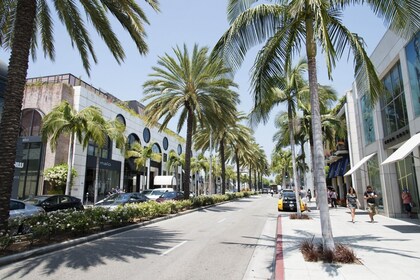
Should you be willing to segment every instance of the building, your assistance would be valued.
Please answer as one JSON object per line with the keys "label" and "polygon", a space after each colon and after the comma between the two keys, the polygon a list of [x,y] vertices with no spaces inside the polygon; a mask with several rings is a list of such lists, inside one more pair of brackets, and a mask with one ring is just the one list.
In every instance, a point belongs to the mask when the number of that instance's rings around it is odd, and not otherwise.
{"label": "building", "polygon": [[407,188],[411,193],[414,204],[413,212],[418,213],[419,195],[420,161],[419,145],[420,139],[419,133],[420,129],[420,32],[411,39],[405,39],[388,30],[370,56],[379,76],[387,89],[380,98],[379,102],[371,107],[364,91],[362,81],[356,80],[353,84],[352,90],[346,93],[347,100],[346,111],[351,169],[346,172],[345,177],[351,178],[351,183],[355,188],[359,197],[363,197],[363,193],[367,185],[372,185],[379,195],[378,203],[381,214],[391,217],[406,217],[403,207],[401,197],[402,190]]}
{"label": "building", "polygon": [[64,100],[68,101],[78,111],[92,105],[99,107],[105,119],[109,120],[116,119],[125,124],[128,146],[136,141],[145,146],[152,143],[154,152],[162,154],[161,163],[150,160],[146,167],[137,170],[132,159],[126,159],[123,154],[111,140],[107,144],[104,148],[100,148],[91,141],[85,150],[81,145],[75,142],[73,167],[77,170],[77,176],[73,183],[70,194],[93,203],[94,198],[94,183],[96,171],[96,160],[99,155],[99,179],[98,200],[103,197],[114,188],[119,188],[125,191],[137,191],[154,187],[154,177],[158,175],[174,175],[180,189],[181,170],[167,170],[167,163],[169,152],[174,151],[179,155],[183,154],[185,142],[183,138],[168,129],[160,133],[158,127],[145,127],[143,111],[144,106],[137,101],[130,101],[124,102],[112,95],[93,87],[71,74],[65,74],[28,79],[25,91],[22,110],[22,125],[20,137],[18,143],[15,175],[12,193],[12,197],[25,198],[31,195],[44,194],[50,189],[43,177],[43,170],[68,161],[69,145],[69,136],[63,136],[57,147],[56,151],[52,152],[49,144],[43,143],[40,134],[43,116]]}

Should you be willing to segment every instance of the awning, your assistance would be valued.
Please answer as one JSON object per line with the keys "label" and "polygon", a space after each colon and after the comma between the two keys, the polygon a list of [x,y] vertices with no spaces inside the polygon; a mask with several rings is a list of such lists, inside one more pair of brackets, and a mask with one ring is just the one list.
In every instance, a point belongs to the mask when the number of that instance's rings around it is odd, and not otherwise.
{"label": "awning", "polygon": [[356,171],[358,169],[366,162],[376,154],[377,153],[373,153],[365,157],[352,167],[349,171],[344,174],[344,176],[346,176],[350,175]]}
{"label": "awning", "polygon": [[413,149],[417,147],[420,143],[420,133],[417,133],[408,140],[401,146],[390,156],[384,161],[383,160],[382,165],[387,164],[404,159],[407,155],[411,153]]}
{"label": "awning", "polygon": [[175,176],[155,176],[153,182],[154,185],[162,185],[175,186],[177,185],[177,181]]}

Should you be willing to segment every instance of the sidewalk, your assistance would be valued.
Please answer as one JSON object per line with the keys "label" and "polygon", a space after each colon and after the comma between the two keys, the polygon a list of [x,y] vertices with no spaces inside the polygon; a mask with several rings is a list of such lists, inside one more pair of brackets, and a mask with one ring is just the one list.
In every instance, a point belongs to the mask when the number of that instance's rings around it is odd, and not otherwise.
{"label": "sidewalk", "polygon": [[275,280],[285,279],[289,280],[296,279],[301,280],[344,279],[349,280],[353,279],[386,280],[405,279],[420,279],[420,224],[418,219],[394,219],[379,215],[375,215],[375,223],[370,223],[368,213],[362,210],[356,210],[356,222],[352,224],[349,209],[342,207],[329,210],[334,239],[335,243],[341,243],[353,249],[362,264],[325,264],[321,262],[305,262],[299,249],[300,243],[304,240],[309,240],[313,238],[316,244],[321,241],[321,228],[319,214],[319,210],[313,210],[309,214],[312,220],[289,220],[289,213],[280,214],[278,220],[277,251],[281,243],[283,259],[277,256]]}

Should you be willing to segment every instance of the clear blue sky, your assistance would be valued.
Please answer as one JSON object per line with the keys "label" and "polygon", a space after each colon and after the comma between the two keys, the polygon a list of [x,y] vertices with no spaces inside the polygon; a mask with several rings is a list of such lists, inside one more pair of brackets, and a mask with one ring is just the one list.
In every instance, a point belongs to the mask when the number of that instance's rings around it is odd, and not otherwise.
{"label": "clear blue sky", "polygon": [[[226,16],[227,0],[160,0],[161,13],[156,13],[143,1],[139,1],[150,21],[150,25],[146,27],[147,37],[146,41],[149,47],[149,52],[147,56],[140,56],[130,38],[116,23],[113,28],[119,35],[126,53],[126,61],[119,65],[93,30],[92,35],[98,60],[96,66],[92,61],[91,76],[87,75],[83,68],[78,52],[72,49],[69,37],[60,22],[55,23],[55,39],[56,57],[55,62],[45,59],[42,53],[38,51],[37,60],[29,64],[28,77],[32,77],[67,73],[71,73],[96,87],[108,92],[123,100],[138,100],[143,98],[142,85],[147,79],[147,75],[151,73],[151,67],[156,65],[157,59],[165,53],[172,54],[172,48],[176,46],[186,44],[190,50],[196,42],[200,46],[207,46],[211,49],[228,27]],[[384,24],[366,7],[359,6],[346,10],[344,23],[352,32],[357,33],[365,39],[368,54],[372,53],[385,31]],[[333,72],[333,82],[327,79],[322,57],[318,58],[318,79],[319,83],[333,86],[341,97],[351,86],[353,79],[353,64],[351,58],[348,62],[346,54]],[[242,67],[235,76],[235,81],[239,86],[239,91],[241,98],[240,110],[248,113],[252,106],[252,98],[249,91],[249,70],[259,48],[254,48],[248,54]],[[264,149],[269,157],[274,146],[272,139],[274,133],[273,118],[275,114],[284,109],[278,108],[267,125],[260,124],[255,131],[256,140]],[[9,59],[9,53],[0,50],[0,59],[7,63]],[[175,130],[175,121],[170,128]]]}

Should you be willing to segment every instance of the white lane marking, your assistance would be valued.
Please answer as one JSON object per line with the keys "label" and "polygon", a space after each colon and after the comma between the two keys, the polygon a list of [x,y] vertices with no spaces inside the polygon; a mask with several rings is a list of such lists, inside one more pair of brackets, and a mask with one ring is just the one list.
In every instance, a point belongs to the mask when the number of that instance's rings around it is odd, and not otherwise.
{"label": "white lane marking", "polygon": [[161,254],[161,256],[167,255],[168,254],[172,251],[181,246],[185,244],[187,241],[184,241],[179,244],[175,246]]}
{"label": "white lane marking", "polygon": [[223,219],[218,221],[217,223],[221,223],[225,221],[227,219],[225,218]]}

